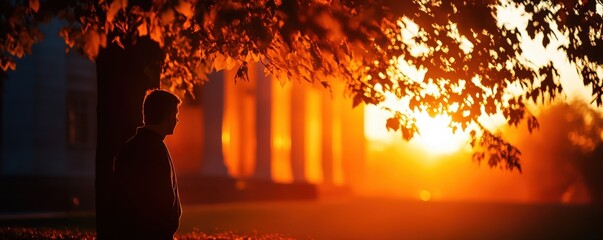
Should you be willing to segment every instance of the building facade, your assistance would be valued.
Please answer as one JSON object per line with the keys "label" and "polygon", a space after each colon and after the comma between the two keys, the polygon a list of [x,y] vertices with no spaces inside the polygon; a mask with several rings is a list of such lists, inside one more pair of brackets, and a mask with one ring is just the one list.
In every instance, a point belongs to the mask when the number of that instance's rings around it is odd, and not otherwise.
{"label": "building facade", "polygon": [[[181,107],[180,116],[181,121],[174,135],[166,138],[178,174],[182,176],[196,175],[258,180],[282,183],[308,183],[341,186],[361,179],[364,156],[363,111],[362,107],[353,108],[350,100],[343,97],[343,86],[333,86],[332,92],[311,84],[294,81],[283,84],[266,75],[261,65],[250,65],[249,82],[234,82],[234,70],[210,74],[210,81],[195,90],[196,99],[185,100]],[[57,19],[42,27],[45,37],[43,41],[33,47],[33,53],[18,60],[16,71],[10,72],[5,82],[2,103],[2,148],[0,166],[0,175],[21,177],[36,176],[79,177],[93,179],[96,139],[96,68],[94,62],[76,53],[65,54],[66,47],[63,40],[57,35],[61,25]]]}
{"label": "building facade", "polygon": [[96,141],[96,71],[95,63],[74,52],[66,54],[64,41],[57,34],[61,26],[57,19],[42,27],[45,37],[43,41],[33,46],[32,53],[17,61],[17,71],[9,72],[8,77],[4,82],[4,90],[2,102],[2,131],[1,174],[11,176],[92,176],[93,172]]}

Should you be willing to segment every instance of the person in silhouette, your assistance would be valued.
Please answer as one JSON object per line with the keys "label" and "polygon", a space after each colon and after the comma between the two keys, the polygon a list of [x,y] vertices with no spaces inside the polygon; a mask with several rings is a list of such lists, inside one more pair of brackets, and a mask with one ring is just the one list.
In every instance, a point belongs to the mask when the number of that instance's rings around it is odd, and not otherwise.
{"label": "person in silhouette", "polygon": [[156,89],[147,91],[143,104],[143,126],[137,128],[136,134],[124,145],[115,158],[113,164],[113,222],[115,238],[124,239],[172,239],[179,226],[181,209],[176,177],[171,158],[167,148],[163,141],[166,135],[172,135],[178,120],[178,108],[181,102],[179,98],[171,93],[163,90]]}

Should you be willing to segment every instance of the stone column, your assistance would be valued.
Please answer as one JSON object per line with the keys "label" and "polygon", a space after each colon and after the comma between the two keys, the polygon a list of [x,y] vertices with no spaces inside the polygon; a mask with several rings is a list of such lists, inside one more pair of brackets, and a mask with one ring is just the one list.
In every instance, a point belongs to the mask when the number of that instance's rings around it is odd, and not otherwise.
{"label": "stone column", "polygon": [[202,89],[203,121],[204,132],[203,141],[203,154],[201,174],[211,176],[227,177],[229,176],[224,161],[222,145],[222,125],[224,109],[224,77],[222,72],[212,73],[209,77],[209,81],[203,85]]}
{"label": "stone column", "polygon": [[356,186],[363,183],[365,165],[365,148],[364,123],[364,105],[359,105],[355,108],[352,108],[352,102],[350,98],[342,104],[341,127],[342,150],[341,154],[342,160],[343,178],[346,183],[352,186]]}
{"label": "stone column", "polygon": [[323,184],[328,185],[333,185],[333,175],[334,171],[333,156],[333,106],[332,102],[333,100],[330,93],[324,89],[320,89],[323,93],[321,97],[322,107],[321,105],[322,115],[322,159],[321,163],[323,172]]}
{"label": "stone column", "polygon": [[305,100],[306,90],[304,86],[297,82],[293,82],[291,97],[291,166],[293,182],[306,182],[305,175],[305,134],[306,130],[305,119],[305,108],[306,103]]}
{"label": "stone column", "polygon": [[256,166],[254,176],[256,179],[267,180],[272,180],[271,161],[272,133],[271,129],[272,125],[271,119],[272,83],[270,78],[264,76],[262,64],[256,64],[257,67],[252,69],[256,70],[251,74],[255,75],[257,81],[256,90],[256,136],[257,140],[256,161]]}

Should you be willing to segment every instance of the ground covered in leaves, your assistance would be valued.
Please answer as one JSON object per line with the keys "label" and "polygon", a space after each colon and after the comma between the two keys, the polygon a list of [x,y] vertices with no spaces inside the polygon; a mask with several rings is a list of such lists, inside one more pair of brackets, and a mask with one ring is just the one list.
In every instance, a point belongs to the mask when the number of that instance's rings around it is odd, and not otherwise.
{"label": "ground covered in leaves", "polygon": [[[471,239],[503,240],[562,239],[603,239],[603,230],[601,223],[603,212],[603,205],[593,204],[587,205],[485,202],[424,202],[393,199],[355,198],[311,201],[232,203],[184,206],[177,239],[318,239],[322,240],[341,239]],[[95,239],[95,218],[92,212],[86,213],[71,213],[62,215],[0,216],[0,240],[9,239]]]}
{"label": "ground covered in leaves", "polygon": [[[91,240],[96,238],[96,234],[94,232],[90,232],[74,230],[61,230],[45,228],[33,228],[11,227],[0,228],[0,239],[13,240],[22,240],[20,239],[35,240],[57,239],[66,240]],[[194,231],[191,233],[175,236],[175,239],[182,240],[284,240],[293,239],[293,238],[284,236],[279,234],[266,234],[262,235],[258,234],[250,235],[239,234],[232,232],[228,232],[213,234],[206,234],[198,231]]]}

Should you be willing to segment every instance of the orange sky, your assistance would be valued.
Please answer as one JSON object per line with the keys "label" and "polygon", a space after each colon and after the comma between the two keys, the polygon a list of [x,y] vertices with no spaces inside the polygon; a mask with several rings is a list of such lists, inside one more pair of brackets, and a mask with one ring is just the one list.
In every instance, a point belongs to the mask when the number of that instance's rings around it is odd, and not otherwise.
{"label": "orange sky", "polygon": [[[554,167],[540,161],[541,153],[547,151],[547,140],[542,140],[542,132],[530,134],[523,128],[506,131],[507,138],[519,147],[523,154],[522,163],[523,173],[489,168],[484,162],[481,166],[471,161],[471,148],[466,144],[467,134],[460,132],[455,134],[446,126],[450,120],[444,116],[433,119],[423,115],[419,115],[419,131],[424,133],[409,142],[403,141],[399,132],[388,132],[385,127],[385,121],[391,114],[380,109],[381,106],[366,106],[365,111],[365,134],[368,140],[368,171],[366,185],[361,187],[364,193],[388,196],[395,196],[425,200],[477,200],[522,202],[533,201],[549,201],[584,202],[589,200],[584,185],[579,182],[564,186],[565,192],[561,200],[554,197],[548,197],[542,192],[567,183],[564,179],[557,179],[551,175],[554,171],[546,171],[541,169]],[[561,96],[560,102],[570,102],[574,100],[586,101],[591,94],[589,87],[583,85],[576,70],[568,62],[561,51],[556,49],[567,40],[563,38],[554,39],[546,49],[541,45],[542,36],[538,36],[533,40],[527,38],[523,39],[524,57],[534,63],[536,67],[546,64],[550,60],[558,67],[565,95]],[[502,25],[516,26],[524,30],[527,20],[518,9],[501,9],[497,12]],[[487,118],[482,116],[483,124],[494,129],[503,127],[506,120],[500,115]],[[421,78],[425,74],[404,66],[400,67],[416,78]],[[396,101],[390,98],[382,105],[395,109]],[[536,115],[548,107],[531,106]],[[554,124],[541,127],[541,131],[548,131],[555,128]]]}

